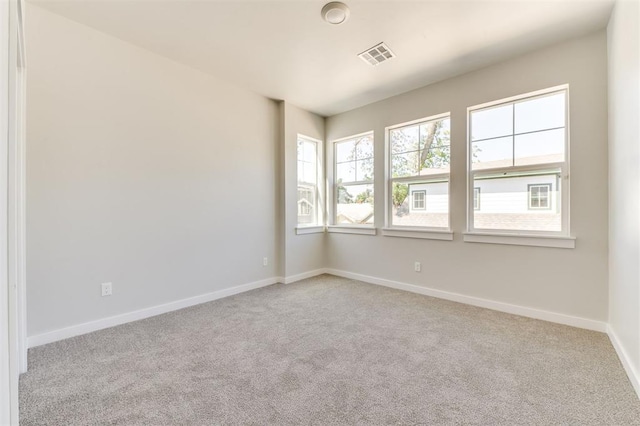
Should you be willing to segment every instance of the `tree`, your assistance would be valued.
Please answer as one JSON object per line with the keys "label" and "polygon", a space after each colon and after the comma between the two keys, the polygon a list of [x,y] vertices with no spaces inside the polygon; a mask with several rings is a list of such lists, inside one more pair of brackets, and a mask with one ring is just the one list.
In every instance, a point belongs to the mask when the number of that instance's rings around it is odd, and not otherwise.
{"label": "tree", "polygon": [[342,179],[340,179],[337,184],[337,203],[340,204],[349,204],[354,202],[353,197],[347,190],[345,186],[342,185]]}
{"label": "tree", "polygon": [[406,198],[408,194],[408,184],[394,183],[392,193],[392,201],[394,207],[398,208],[402,205]]}
{"label": "tree", "polygon": [[373,197],[373,193],[371,189],[367,189],[363,192],[362,192],[356,196],[355,202],[360,204],[364,203],[368,203],[373,204],[374,199]]}
{"label": "tree", "polygon": [[[450,155],[450,133],[448,127],[444,125],[445,120],[431,122],[421,125],[403,128],[391,132],[392,158],[392,177],[401,177],[420,176],[423,169],[434,169],[446,167],[449,163]],[[394,183],[392,190],[392,201],[397,213],[401,213],[399,209],[405,201],[409,192],[408,184]]]}

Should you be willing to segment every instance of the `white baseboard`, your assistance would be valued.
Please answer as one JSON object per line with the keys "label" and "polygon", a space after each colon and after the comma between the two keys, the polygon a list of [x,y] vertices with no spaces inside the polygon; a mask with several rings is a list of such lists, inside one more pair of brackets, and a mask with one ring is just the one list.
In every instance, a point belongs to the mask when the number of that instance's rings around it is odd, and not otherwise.
{"label": "white baseboard", "polygon": [[607,328],[607,333],[613,346],[616,351],[619,358],[626,372],[633,387],[637,394],[640,400],[640,372],[636,370],[632,363],[629,354],[625,350],[615,332],[610,325]]}
{"label": "white baseboard", "polygon": [[599,321],[578,317],[516,305],[454,293],[416,285],[369,276],[345,271],[328,268],[325,273],[369,283],[429,296],[461,303],[485,308],[526,317],[542,320],[600,332],[607,332],[607,323]]}
{"label": "white baseboard", "polygon": [[266,279],[216,291],[198,296],[188,298],[131,312],[88,322],[28,337],[26,345],[30,348],[88,333],[139,320],[196,305],[227,297],[259,288],[282,282],[281,276]]}
{"label": "white baseboard", "polygon": [[327,273],[327,269],[323,268],[314,270],[294,275],[282,278],[280,282],[284,284],[288,284],[308,278],[314,277],[322,274]]}

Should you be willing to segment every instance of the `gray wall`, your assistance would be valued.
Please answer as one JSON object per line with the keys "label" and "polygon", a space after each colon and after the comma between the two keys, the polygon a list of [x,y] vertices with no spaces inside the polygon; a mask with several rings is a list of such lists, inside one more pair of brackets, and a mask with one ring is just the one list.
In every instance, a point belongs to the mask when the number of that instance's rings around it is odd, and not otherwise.
{"label": "gray wall", "polygon": [[609,247],[609,317],[610,327],[626,355],[631,368],[635,370],[636,390],[640,393],[640,120],[640,7],[637,1],[618,1],[615,6],[608,28],[609,66],[609,186],[610,190],[609,205],[610,222]]}
{"label": "gray wall", "polygon": [[[56,329],[276,276],[279,250],[275,229],[279,226],[276,164],[279,140],[278,105],[272,101],[30,5],[27,10],[28,80],[27,176],[28,308],[28,332],[30,336]],[[100,297],[101,282],[113,282],[113,296]],[[271,259],[268,267],[261,265],[264,255]]]}
{"label": "gray wall", "polygon": [[[607,241],[608,237],[607,182],[607,44],[605,31],[600,32],[545,49],[474,72],[454,78],[348,112],[328,118],[326,128],[329,148],[327,162],[332,163],[331,140],[371,130],[375,131],[375,181],[376,185],[375,218],[377,228],[384,226],[384,127],[451,111],[452,158],[451,163],[451,222],[455,237],[454,242],[391,237],[336,234],[328,234],[328,266],[332,268],[481,298],[600,321],[607,321]],[[468,107],[566,83],[570,85],[571,165],[571,234],[578,238],[576,249],[562,249],[467,243],[462,242],[462,233],[466,227],[466,111]],[[422,273],[413,272],[413,261],[422,261]]]}

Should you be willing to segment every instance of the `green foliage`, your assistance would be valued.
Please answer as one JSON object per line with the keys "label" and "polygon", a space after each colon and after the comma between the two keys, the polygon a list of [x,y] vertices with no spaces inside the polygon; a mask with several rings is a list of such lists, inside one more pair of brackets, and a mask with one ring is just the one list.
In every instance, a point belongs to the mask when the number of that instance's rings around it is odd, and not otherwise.
{"label": "green foliage", "polygon": [[445,125],[447,119],[399,129],[391,131],[392,177],[399,177],[420,176],[423,169],[435,169],[446,168],[450,161],[450,130]]}
{"label": "green foliage", "polygon": [[398,183],[394,183],[392,193],[392,201],[394,207],[399,208],[404,202],[408,195],[409,187],[407,184]]}
{"label": "green foliage", "polygon": [[369,189],[368,189],[363,192],[357,195],[355,201],[355,202],[360,204],[365,203],[373,204],[373,200],[374,200],[373,196],[373,192]]}

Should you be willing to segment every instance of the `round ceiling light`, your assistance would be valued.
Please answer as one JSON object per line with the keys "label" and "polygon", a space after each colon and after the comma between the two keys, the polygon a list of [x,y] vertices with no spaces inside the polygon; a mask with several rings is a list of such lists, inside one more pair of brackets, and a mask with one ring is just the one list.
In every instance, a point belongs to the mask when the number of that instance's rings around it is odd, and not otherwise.
{"label": "round ceiling light", "polygon": [[339,2],[330,2],[323,7],[321,13],[323,19],[327,22],[331,24],[336,25],[344,23],[349,17],[350,11],[347,5],[343,3]]}

